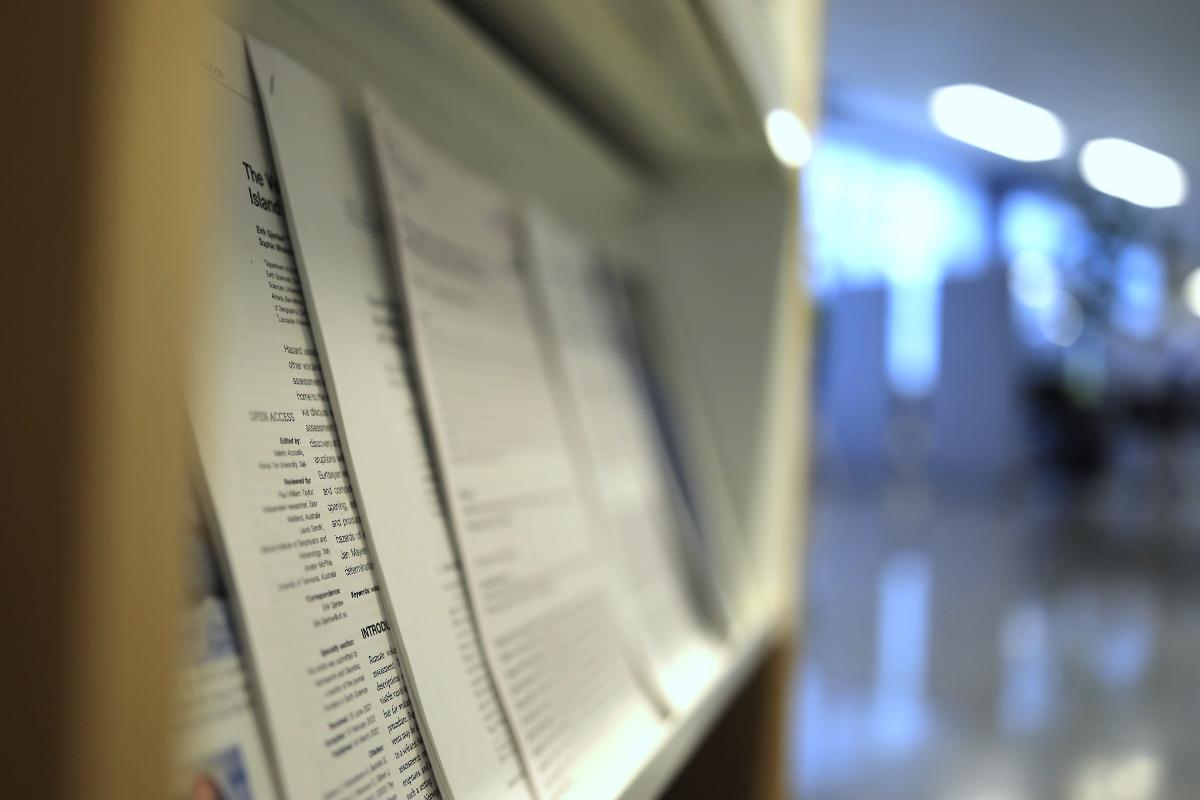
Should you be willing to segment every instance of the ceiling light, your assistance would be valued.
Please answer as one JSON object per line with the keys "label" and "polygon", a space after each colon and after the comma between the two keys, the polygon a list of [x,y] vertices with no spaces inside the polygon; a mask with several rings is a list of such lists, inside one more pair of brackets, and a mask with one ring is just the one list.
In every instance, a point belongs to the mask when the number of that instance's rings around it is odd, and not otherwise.
{"label": "ceiling light", "polygon": [[1116,138],[1105,138],[1088,141],[1081,150],[1079,162],[1084,180],[1095,189],[1138,205],[1153,208],[1160,208],[1180,205],[1187,197],[1187,177],[1181,165],[1170,157],[1128,141]]}
{"label": "ceiling light", "polygon": [[939,88],[930,95],[929,112],[935,126],[945,135],[971,145],[1014,160],[1029,162],[1049,160],[1060,157],[1065,150],[1066,138],[1064,126],[1057,116],[1048,110],[982,85],[962,84]]}
{"label": "ceiling light", "polygon": [[765,118],[766,135],[771,149],[776,158],[787,167],[798,169],[804,166],[812,155],[813,144],[811,135],[801,119],[791,111],[781,108],[770,111]]}

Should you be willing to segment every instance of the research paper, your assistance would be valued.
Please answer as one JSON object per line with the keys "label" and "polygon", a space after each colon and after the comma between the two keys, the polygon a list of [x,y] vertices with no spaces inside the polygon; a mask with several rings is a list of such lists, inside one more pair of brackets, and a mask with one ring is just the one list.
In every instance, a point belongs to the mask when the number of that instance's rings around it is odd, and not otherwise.
{"label": "research paper", "polygon": [[485,652],[535,791],[543,798],[609,798],[617,795],[651,755],[665,733],[662,720],[634,678],[621,641],[616,616],[591,542],[571,460],[518,269],[513,206],[503,194],[449,160],[401,125],[373,92],[367,100],[405,306],[422,393],[429,415],[452,522]]}
{"label": "research paper", "polygon": [[647,663],[654,685],[673,712],[688,711],[712,685],[721,671],[725,654],[702,620],[695,582],[701,576],[689,573],[689,544],[683,537],[680,515],[667,480],[667,464],[627,344],[622,338],[610,286],[593,250],[546,211],[532,208],[526,215],[526,251],[534,288],[545,323],[542,327],[557,366],[565,411],[580,442],[571,450],[579,459],[598,512],[591,515],[596,538],[607,547],[617,584],[615,594],[636,650]]}
{"label": "research paper", "polygon": [[196,358],[200,373],[188,400],[219,553],[227,573],[265,722],[264,726],[285,797],[298,798],[437,798],[439,794],[415,720],[349,482],[292,254],[275,172],[241,35],[221,26],[217,41],[220,49],[205,66],[213,94],[213,116],[222,120],[217,147],[214,208]]}
{"label": "research paper", "polygon": [[396,281],[382,224],[370,136],[361,107],[353,108],[329,84],[274,48],[251,39],[250,52],[277,163],[297,261],[329,393],[333,403],[363,527],[367,533],[391,621],[396,625],[405,672],[442,792],[446,797],[527,800],[532,796],[479,644],[460,569],[441,507],[409,375]]}

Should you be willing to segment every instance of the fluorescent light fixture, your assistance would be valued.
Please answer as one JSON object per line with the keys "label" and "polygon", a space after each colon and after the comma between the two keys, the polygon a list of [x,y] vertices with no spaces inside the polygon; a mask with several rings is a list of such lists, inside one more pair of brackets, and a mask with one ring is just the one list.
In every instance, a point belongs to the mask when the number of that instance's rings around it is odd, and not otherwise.
{"label": "fluorescent light fixture", "polygon": [[1063,154],[1066,144],[1065,128],[1057,116],[1048,110],[982,85],[972,84],[959,84],[936,89],[930,96],[929,112],[934,125],[945,135],[968,144],[1017,161],[1032,162],[1055,159]]}
{"label": "fluorescent light fixture", "polygon": [[794,113],[786,109],[778,108],[768,113],[765,119],[765,128],[769,145],[776,158],[787,167],[798,169],[804,166],[811,157],[813,148],[812,137],[801,119]]}
{"label": "fluorescent light fixture", "polygon": [[1123,139],[1115,138],[1103,138],[1087,142],[1081,150],[1079,164],[1084,180],[1094,189],[1144,207],[1160,208],[1180,205],[1186,199],[1188,188],[1186,175],[1181,165],[1170,157]]}
{"label": "fluorescent light fixture", "polygon": [[1188,310],[1195,316],[1200,317],[1200,268],[1196,268],[1186,276],[1183,285],[1183,300]]}

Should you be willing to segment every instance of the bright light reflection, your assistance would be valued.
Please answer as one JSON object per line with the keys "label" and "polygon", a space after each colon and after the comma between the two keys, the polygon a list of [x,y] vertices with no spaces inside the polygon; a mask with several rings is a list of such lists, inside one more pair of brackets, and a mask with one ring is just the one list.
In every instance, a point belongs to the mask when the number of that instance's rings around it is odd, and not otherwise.
{"label": "bright light reflection", "polygon": [[971,145],[1014,160],[1031,162],[1055,159],[1063,154],[1066,144],[1065,128],[1058,117],[1048,110],[982,85],[960,84],[939,88],[930,95],[929,112],[935,126],[945,135]]}
{"label": "bright light reflection", "polygon": [[940,318],[941,284],[935,280],[918,280],[909,282],[896,282],[888,289],[885,348],[885,363],[889,384],[898,395],[913,400],[927,396],[936,384],[940,369]]}
{"label": "bright light reflection", "polygon": [[1161,760],[1150,754],[1133,754],[1112,762],[1098,761],[1085,765],[1074,777],[1071,800],[1151,800],[1159,795],[1163,776],[1163,766]]}
{"label": "bright light reflection", "polygon": [[790,110],[779,108],[768,113],[765,120],[765,126],[768,143],[775,157],[786,166],[795,169],[803,167],[810,159],[813,149],[812,137],[801,119]]}
{"label": "bright light reflection", "polygon": [[1186,276],[1183,286],[1183,296],[1184,302],[1189,311],[1195,316],[1200,317],[1200,268],[1196,268]]}
{"label": "bright light reflection", "polygon": [[1159,330],[1162,319],[1166,294],[1165,275],[1165,265],[1157,252],[1147,246],[1135,243],[1125,247],[1119,255],[1114,276],[1114,286],[1116,290],[1112,312],[1113,321],[1129,335],[1139,338],[1148,338]]}
{"label": "bright light reflection", "polygon": [[1158,760],[1148,754],[1131,756],[1114,766],[1110,779],[1110,793],[1113,797],[1126,798],[1133,800],[1147,800],[1157,794],[1162,775],[1162,765]]}
{"label": "bright light reflection", "polygon": [[1029,601],[1015,608],[1007,614],[1002,624],[1000,643],[1003,673],[1003,682],[999,696],[999,718],[1006,732],[1013,734],[1029,734],[1043,726],[1050,715],[1055,698],[1057,680],[1050,623],[1046,611],[1035,602]]}
{"label": "bright light reflection", "polygon": [[1062,199],[1033,190],[1021,189],[1007,194],[1001,204],[997,231],[1002,251],[1011,260],[1024,251],[1035,251],[1051,259],[1060,267],[1069,268],[1080,261],[1090,248],[1091,235],[1086,222],[1078,209]]}
{"label": "bright light reflection", "polygon": [[978,189],[930,166],[882,155],[864,145],[849,142],[827,131],[804,170],[803,181],[814,291],[822,296],[840,288],[871,286],[907,280],[940,280],[943,275],[974,275],[987,265],[988,229],[984,198]]}
{"label": "bright light reflection", "polygon": [[1160,208],[1180,205],[1186,199],[1188,188],[1186,175],[1181,165],[1170,157],[1117,137],[1088,141],[1081,150],[1079,161],[1081,172],[1085,181],[1096,190],[1144,207]]}
{"label": "bright light reflection", "polygon": [[1049,259],[1044,254],[1034,251],[1024,251],[1017,254],[1010,267],[1009,284],[1010,292],[1019,303],[1032,309],[1043,309],[1052,305],[1056,300],[1059,290],[1059,281],[1056,269]]}
{"label": "bright light reflection", "polygon": [[884,564],[878,583],[879,598],[876,652],[876,684],[872,713],[877,745],[893,754],[907,752],[920,745],[928,733],[929,720],[925,701],[929,624],[933,576],[929,559],[925,554],[913,551],[894,554]]}
{"label": "bright light reflection", "polygon": [[1072,346],[1082,335],[1084,324],[1082,310],[1077,300],[1068,292],[1063,292],[1058,297],[1058,302],[1039,310],[1037,319],[1042,334],[1051,343],[1063,348]]}

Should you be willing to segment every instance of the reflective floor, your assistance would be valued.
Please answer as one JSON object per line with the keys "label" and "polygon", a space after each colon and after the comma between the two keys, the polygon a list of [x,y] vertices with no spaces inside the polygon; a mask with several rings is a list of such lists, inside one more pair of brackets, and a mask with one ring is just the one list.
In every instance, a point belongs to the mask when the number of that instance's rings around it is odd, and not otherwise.
{"label": "reflective floor", "polygon": [[1141,441],[1125,442],[1115,467],[1093,484],[1070,493],[1028,474],[989,494],[945,495],[916,480],[853,490],[848,480],[820,480],[814,492],[805,644],[794,691],[794,786],[804,800],[1025,800],[1133,800],[1200,798],[1200,495],[1177,477],[1200,474],[1200,447],[1188,446],[1166,454]]}

